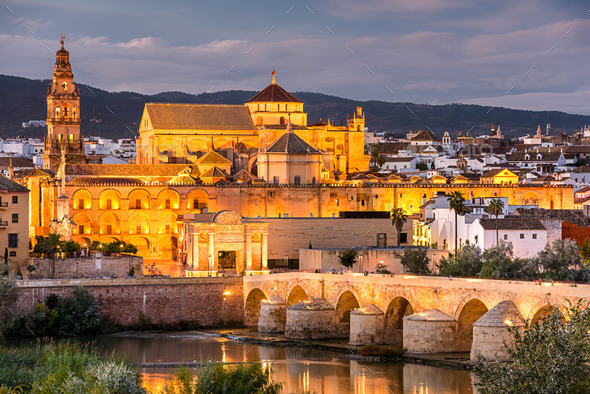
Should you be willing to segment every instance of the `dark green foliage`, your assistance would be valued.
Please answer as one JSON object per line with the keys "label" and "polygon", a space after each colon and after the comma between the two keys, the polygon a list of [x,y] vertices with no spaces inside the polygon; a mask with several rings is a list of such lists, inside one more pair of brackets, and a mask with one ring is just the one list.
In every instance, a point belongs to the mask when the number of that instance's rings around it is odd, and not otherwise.
{"label": "dark green foliage", "polygon": [[340,264],[348,268],[352,268],[356,262],[356,258],[358,254],[355,249],[350,249],[348,250],[340,253],[340,255],[338,256]]}
{"label": "dark green foliage", "polygon": [[4,334],[11,325],[14,320],[15,316],[12,312],[16,310],[16,304],[20,288],[16,286],[16,281],[13,275],[0,278],[0,342],[4,341]]}
{"label": "dark green foliage", "polygon": [[404,253],[400,256],[401,260],[400,263],[404,268],[404,272],[413,273],[421,275],[427,275],[431,273],[429,265],[429,260],[427,256],[427,249],[423,247],[416,248],[409,248],[405,249]]}
{"label": "dark green foliage", "polygon": [[572,280],[581,281],[587,281],[589,276],[587,267],[582,262],[579,250],[575,242],[569,239],[565,240],[554,240],[553,245],[546,245],[544,249],[539,253],[534,261],[540,272],[538,276],[548,280],[570,281]]}
{"label": "dark green foliage", "polygon": [[29,346],[22,346],[18,348],[0,348],[0,388],[14,389],[18,392],[51,393],[142,393],[146,392],[141,385],[141,375],[134,370],[129,364],[112,356],[100,358],[92,348],[67,343]]}
{"label": "dark green foliage", "polygon": [[249,363],[232,366],[219,363],[214,363],[206,366],[198,372],[196,382],[194,377],[187,368],[180,369],[176,376],[164,389],[164,393],[175,394],[240,394],[245,393],[276,394],[280,393],[283,384],[272,381],[272,368],[264,368],[260,363]]}
{"label": "dark green foliage", "polygon": [[418,162],[416,166],[417,169],[421,171],[426,171],[428,170],[428,166],[426,162]]}
{"label": "dark green foliage", "polygon": [[518,278],[522,276],[521,274],[522,270],[526,263],[525,260],[514,258],[513,247],[512,243],[507,243],[501,240],[498,244],[484,251],[482,257],[482,268],[479,275],[488,278]]}
{"label": "dark green foliage", "polygon": [[437,264],[436,263],[440,275],[449,276],[478,276],[483,265],[481,251],[478,246],[470,245],[466,245],[458,252],[454,258],[441,258]]}
{"label": "dark green foliage", "polygon": [[96,251],[100,249],[100,247],[101,243],[98,241],[92,241],[91,245],[89,246],[89,250],[92,251]]}
{"label": "dark green foliage", "polygon": [[48,337],[78,337],[93,336],[112,331],[112,324],[107,320],[99,318],[100,307],[84,287],[78,287],[74,292],[73,296],[64,298],[53,294],[49,295],[44,302],[37,302],[33,312],[19,319],[11,331],[16,334],[25,336]]}
{"label": "dark green foliage", "polygon": [[73,241],[68,241],[64,242],[60,245],[61,249],[66,255],[68,257],[75,257],[76,253],[81,251],[81,247],[77,242]]}
{"label": "dark green foliage", "polygon": [[514,346],[507,348],[512,363],[494,363],[479,359],[476,368],[478,380],[477,386],[481,394],[502,393],[586,393],[590,392],[590,370],[588,366],[590,359],[590,343],[588,339],[588,333],[590,329],[590,310],[578,303],[569,308],[567,321],[562,321],[562,315],[556,312],[542,318],[537,323],[525,322],[524,328],[510,327],[509,329],[515,340]]}
{"label": "dark green foliage", "polygon": [[391,271],[387,269],[387,265],[384,264],[380,262],[376,264],[376,273],[381,274],[391,274]]}

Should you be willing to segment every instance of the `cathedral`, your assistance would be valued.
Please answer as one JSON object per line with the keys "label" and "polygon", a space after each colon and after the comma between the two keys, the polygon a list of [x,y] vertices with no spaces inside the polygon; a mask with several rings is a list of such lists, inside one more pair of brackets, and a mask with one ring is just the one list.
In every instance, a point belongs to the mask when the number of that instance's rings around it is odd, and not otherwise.
{"label": "cathedral", "polygon": [[[534,201],[542,208],[573,209],[573,189],[559,186],[530,186],[491,184],[457,184],[452,182],[404,181],[394,175],[381,178],[368,173],[370,157],[364,153],[365,114],[360,106],[341,126],[332,121],[309,123],[301,101],[277,84],[274,69],[270,84],[242,105],[223,105],[146,103],[140,120],[136,164],[86,164],[80,118],[80,97],[75,85],[68,54],[62,38],[61,48],[57,51],[52,83],[47,96],[48,119],[43,168],[24,174],[22,182],[30,191],[30,238],[50,233],[57,219],[72,225],[71,238],[85,248],[95,241],[133,243],[147,261],[185,261],[187,249],[186,225],[200,215],[233,211],[245,220],[232,220],[254,253],[243,256],[245,270],[266,268],[266,228],[259,223],[266,218],[337,218],[347,211],[359,215],[390,211],[394,207],[401,207],[409,214],[418,214],[422,203],[438,193],[460,189],[464,194],[476,197],[508,197],[510,205]],[[197,237],[195,266],[218,265],[218,258],[213,245],[227,245],[223,233],[212,241],[203,233]],[[203,229],[222,222],[224,215],[211,217],[210,223],[192,227]],[[268,260],[283,258],[280,250],[268,249]]]}

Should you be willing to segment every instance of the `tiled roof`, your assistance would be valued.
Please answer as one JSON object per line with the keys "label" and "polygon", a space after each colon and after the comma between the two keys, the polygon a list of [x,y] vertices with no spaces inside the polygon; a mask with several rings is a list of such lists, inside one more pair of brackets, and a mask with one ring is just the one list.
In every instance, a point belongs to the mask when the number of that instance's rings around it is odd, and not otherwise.
{"label": "tiled roof", "polygon": [[[534,150],[526,152],[519,151],[512,153],[506,155],[506,161],[529,161],[534,162],[541,161],[545,162],[552,161],[556,161],[561,157],[561,152],[537,152]],[[528,159],[526,158],[528,154]]]}
{"label": "tiled roof", "polygon": [[246,102],[292,102],[301,103],[301,101],[287,91],[276,83],[272,83]]}
{"label": "tiled roof", "polygon": [[308,144],[302,139],[294,133],[290,132],[287,132],[282,135],[276,140],[266,149],[266,153],[278,153],[301,154],[317,153],[319,152]]}
{"label": "tiled roof", "polygon": [[425,129],[417,134],[417,135],[410,140],[415,141],[442,141],[438,138],[432,133],[427,129]]}
{"label": "tiled roof", "polygon": [[[183,170],[190,166],[186,164],[66,164],[65,172],[67,176],[96,176],[115,177],[113,176],[124,177],[150,176],[169,177],[173,177]],[[198,169],[194,172],[198,173]]]}
{"label": "tiled roof", "polygon": [[576,168],[573,172],[576,173],[589,173],[590,171],[590,166],[588,165],[583,165],[581,166]]}
{"label": "tiled roof", "polygon": [[29,192],[29,189],[5,177],[0,175],[0,191],[15,192]]}
{"label": "tiled roof", "polygon": [[219,177],[220,178],[224,178],[228,176],[224,171],[215,166],[209,169],[199,176],[202,178],[215,178]]}
{"label": "tiled roof", "polygon": [[151,121],[154,129],[186,129],[223,130],[250,130],[254,131],[255,127],[253,123],[246,107],[242,105],[225,105],[191,104],[151,103],[146,103],[145,107]]}
{"label": "tiled roof", "polygon": [[[497,225],[499,230],[546,230],[542,223],[537,219],[531,218],[520,218],[513,217],[509,218],[505,218],[497,219]],[[480,219],[480,223],[484,230],[496,230],[496,219]]]}
{"label": "tiled roof", "polygon": [[394,154],[398,154],[399,149],[400,150],[406,150],[408,147],[409,143],[405,142],[387,142],[383,143],[379,143],[379,153],[383,155]]}
{"label": "tiled roof", "polygon": [[225,166],[233,164],[230,161],[214,151],[211,151],[206,154],[198,159],[195,164],[202,165],[216,165]]}
{"label": "tiled roof", "polygon": [[483,173],[481,177],[485,177],[486,178],[495,176],[505,170],[503,169],[505,168],[499,168],[501,169],[496,169],[488,170]]}
{"label": "tiled roof", "polygon": [[566,209],[562,210],[552,209],[530,208],[532,209],[517,208],[512,216],[520,218],[526,217],[531,218],[535,218],[543,220],[558,220],[578,225],[584,227],[590,226],[590,218],[586,217],[581,210],[568,210]]}
{"label": "tiled roof", "polygon": [[36,168],[36,167],[33,161],[27,158],[23,157],[0,157],[0,167],[7,167],[7,169],[10,165],[11,159],[12,161],[12,166],[15,168]]}
{"label": "tiled roof", "polygon": [[235,174],[233,176],[233,181],[238,182],[245,182],[251,180],[256,179],[253,175],[246,170],[242,169]]}

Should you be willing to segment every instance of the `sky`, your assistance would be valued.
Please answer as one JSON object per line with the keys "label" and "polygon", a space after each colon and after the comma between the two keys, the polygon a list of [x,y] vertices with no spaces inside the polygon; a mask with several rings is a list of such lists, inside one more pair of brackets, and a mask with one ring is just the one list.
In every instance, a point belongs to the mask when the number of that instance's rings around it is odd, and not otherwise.
{"label": "sky", "polygon": [[36,79],[50,79],[60,36],[65,35],[76,81],[110,91],[130,91],[151,94],[169,90],[196,93],[230,90],[261,90],[270,83],[273,64],[277,72],[277,82],[290,92],[305,91],[322,93],[354,99],[437,104],[466,103],[534,110],[553,110],[590,115],[590,1],[520,0],[319,0],[311,2],[273,0],[239,1],[152,0],[0,1],[0,73]]}

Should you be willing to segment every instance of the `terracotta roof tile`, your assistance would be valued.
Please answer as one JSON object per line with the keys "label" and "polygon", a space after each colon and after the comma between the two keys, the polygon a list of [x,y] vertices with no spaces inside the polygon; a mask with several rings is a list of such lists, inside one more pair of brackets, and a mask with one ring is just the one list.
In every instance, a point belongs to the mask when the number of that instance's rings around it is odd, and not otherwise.
{"label": "terracotta roof tile", "polygon": [[[505,218],[497,219],[497,225],[499,230],[546,230],[545,226],[537,219],[531,218],[513,217]],[[496,219],[480,219],[480,223],[484,230],[496,230]]]}
{"label": "terracotta roof tile", "polygon": [[301,154],[318,153],[318,151],[312,147],[306,142],[294,133],[290,132],[287,132],[282,135],[276,140],[266,149],[266,153],[278,153]]}
{"label": "terracotta roof tile", "polygon": [[301,101],[287,91],[276,83],[272,83],[246,102],[292,102],[301,103]]}
{"label": "terracotta roof tile", "polygon": [[29,189],[3,176],[0,176],[0,191],[15,192],[29,192]]}
{"label": "terracotta roof tile", "polygon": [[253,131],[256,129],[253,123],[246,107],[242,105],[221,105],[197,104],[146,103],[145,107],[151,121],[154,129],[181,129],[228,130],[244,130]]}
{"label": "terracotta roof tile", "polygon": [[[66,164],[65,168],[66,176],[76,176],[121,177],[153,176],[166,177],[174,177],[183,170],[192,166],[185,164]],[[198,173],[197,169],[194,173]]]}
{"label": "terracotta roof tile", "polygon": [[198,159],[195,164],[202,165],[218,165],[225,166],[233,164],[230,161],[214,151],[211,151],[206,154]]}

